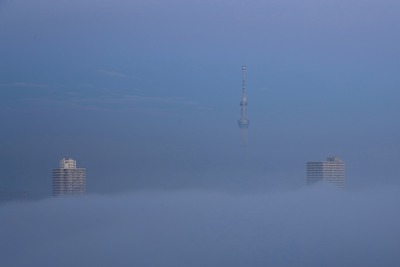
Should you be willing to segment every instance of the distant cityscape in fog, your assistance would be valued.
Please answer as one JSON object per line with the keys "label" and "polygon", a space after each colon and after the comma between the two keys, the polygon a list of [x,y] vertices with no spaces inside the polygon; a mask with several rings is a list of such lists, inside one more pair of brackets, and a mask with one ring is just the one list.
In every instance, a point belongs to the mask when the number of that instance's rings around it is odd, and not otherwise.
{"label": "distant cityscape in fog", "polygon": [[[64,156],[69,155],[87,170],[87,192],[106,194],[146,190],[180,190],[185,188],[250,193],[299,188],[307,183],[305,163],[312,161],[324,161],[328,155],[338,155],[346,164],[346,190],[398,183],[400,154],[398,115],[400,111],[400,77],[398,69],[400,39],[397,35],[400,17],[395,11],[399,9],[400,1],[372,1],[362,4],[358,1],[225,1],[172,1],[124,1],[120,2],[105,1],[97,8],[87,1],[78,8],[76,1],[47,1],[42,5],[36,5],[34,1],[0,1],[0,34],[1,46],[0,74],[1,170],[0,191],[35,199],[52,195],[52,170]],[[246,143],[248,152],[245,167],[240,146]]]}
{"label": "distant cityscape in fog", "polygon": [[[52,185],[52,196],[82,195],[86,193],[86,168],[78,167],[75,159],[68,157],[63,157],[59,163],[59,168],[54,168],[52,171],[52,177],[51,181]],[[336,156],[330,156],[324,161],[312,161],[306,163],[306,173],[305,184],[311,185],[323,182],[331,183],[332,184],[343,190],[345,186],[345,170],[343,160]],[[240,104],[241,109],[240,116],[238,123],[241,135],[241,141],[242,145],[245,149],[242,152],[245,159],[247,157],[248,135],[249,120],[247,113],[248,102],[246,88],[246,66],[242,65],[242,92]],[[16,199],[25,200],[29,199],[29,193],[26,191],[8,191],[0,191],[0,200],[11,200]]]}
{"label": "distant cityscape in fog", "polygon": [[331,0],[196,0],[117,0],[40,0],[0,0],[0,267],[384,267],[400,267],[400,167],[400,104],[400,0]]}

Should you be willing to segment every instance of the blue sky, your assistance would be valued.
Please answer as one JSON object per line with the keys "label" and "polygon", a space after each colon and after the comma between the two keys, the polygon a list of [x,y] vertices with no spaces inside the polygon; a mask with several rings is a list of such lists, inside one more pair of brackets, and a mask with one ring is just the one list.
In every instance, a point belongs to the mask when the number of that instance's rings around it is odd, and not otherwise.
{"label": "blue sky", "polygon": [[290,187],[304,185],[305,161],[321,160],[330,154],[337,154],[345,160],[348,186],[355,188],[368,184],[396,182],[398,176],[397,163],[400,159],[398,138],[399,61],[399,1],[288,1],[95,1],[13,1],[0,2],[0,104],[2,179],[2,187],[45,192],[49,190],[51,168],[56,167],[60,158],[67,154],[75,158],[80,165],[87,167],[91,191],[103,192],[149,188],[174,188],[189,187],[214,189],[252,187],[235,177],[235,186],[231,186],[233,176],[243,177],[237,164],[240,159],[240,139],[237,124],[241,87],[241,64],[247,64],[250,129],[250,171],[246,172],[247,183],[266,188],[280,182]]}

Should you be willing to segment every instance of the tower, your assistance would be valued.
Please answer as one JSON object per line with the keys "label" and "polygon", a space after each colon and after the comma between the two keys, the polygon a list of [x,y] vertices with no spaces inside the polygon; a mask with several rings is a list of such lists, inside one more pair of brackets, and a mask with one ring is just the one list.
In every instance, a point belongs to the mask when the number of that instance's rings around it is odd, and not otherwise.
{"label": "tower", "polygon": [[243,146],[247,147],[248,141],[248,132],[249,120],[247,116],[247,104],[248,106],[246,91],[246,67],[244,64],[242,67],[242,98],[240,103],[241,109],[241,116],[239,120],[238,119],[238,124],[241,132],[242,142]]}
{"label": "tower", "polygon": [[59,168],[53,169],[52,172],[52,190],[53,196],[67,195],[71,195],[84,194],[86,191],[86,168],[76,168],[76,161],[71,158],[63,158],[60,162]]}
{"label": "tower", "polygon": [[329,157],[324,161],[307,162],[307,185],[314,184],[319,182],[324,181],[335,184],[337,186],[341,189],[344,189],[344,184],[345,180],[344,173],[344,162],[339,157],[333,156],[335,157]]}

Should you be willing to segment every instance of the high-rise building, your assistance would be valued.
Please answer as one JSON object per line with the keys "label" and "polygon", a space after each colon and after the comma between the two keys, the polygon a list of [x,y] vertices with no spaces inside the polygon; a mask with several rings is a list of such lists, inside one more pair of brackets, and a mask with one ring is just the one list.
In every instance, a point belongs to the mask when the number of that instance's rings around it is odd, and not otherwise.
{"label": "high-rise building", "polygon": [[344,175],[344,162],[339,157],[333,156],[334,157],[329,157],[324,161],[307,162],[307,185],[309,185],[324,181],[335,184],[337,186],[341,189],[344,189],[345,176]]}
{"label": "high-rise building", "polygon": [[76,161],[71,158],[63,158],[60,162],[59,168],[52,170],[52,190],[53,196],[68,195],[84,194],[86,191],[86,168],[76,168]]}

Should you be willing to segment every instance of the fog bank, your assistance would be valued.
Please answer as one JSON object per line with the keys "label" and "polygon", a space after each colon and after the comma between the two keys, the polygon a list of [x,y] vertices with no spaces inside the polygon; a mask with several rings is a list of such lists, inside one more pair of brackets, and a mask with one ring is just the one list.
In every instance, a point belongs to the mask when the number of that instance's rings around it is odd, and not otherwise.
{"label": "fog bank", "polygon": [[342,192],[328,186],[316,186],[292,192],[237,196],[215,193],[185,191],[172,193],[147,192],[113,196],[89,196],[82,198],[49,199],[37,202],[4,204],[0,206],[0,234],[2,241],[0,247],[3,265],[8,267],[37,266],[379,266],[398,266],[400,262],[399,250],[400,240],[398,205],[400,201],[400,188],[385,188],[360,192]]}

